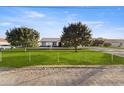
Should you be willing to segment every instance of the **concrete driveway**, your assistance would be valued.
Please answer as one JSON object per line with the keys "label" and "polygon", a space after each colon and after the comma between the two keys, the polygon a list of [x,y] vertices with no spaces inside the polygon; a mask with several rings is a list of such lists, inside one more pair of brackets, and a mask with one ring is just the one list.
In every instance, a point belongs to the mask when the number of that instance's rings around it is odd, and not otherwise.
{"label": "concrete driveway", "polygon": [[94,47],[88,47],[88,49],[98,51],[102,51],[102,52],[111,54],[119,56],[124,57],[124,49],[120,49],[110,48],[106,48]]}
{"label": "concrete driveway", "polygon": [[14,68],[9,68],[5,67],[7,68],[3,67],[0,67],[0,73],[5,71],[5,72],[13,69]]}
{"label": "concrete driveway", "polygon": [[89,66],[85,67],[73,67],[68,68],[64,67],[53,68],[49,67],[45,68],[41,67],[29,67],[23,68],[13,69],[6,71],[1,72],[0,75],[0,85],[19,86],[37,86],[35,85],[42,86],[81,86],[98,85],[118,85],[124,85],[124,66],[94,66],[88,67]]}

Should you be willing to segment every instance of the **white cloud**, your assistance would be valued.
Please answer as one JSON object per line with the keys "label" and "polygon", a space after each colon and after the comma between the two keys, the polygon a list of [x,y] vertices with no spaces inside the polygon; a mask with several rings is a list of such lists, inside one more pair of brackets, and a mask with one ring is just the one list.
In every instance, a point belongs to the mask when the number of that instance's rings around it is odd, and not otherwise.
{"label": "white cloud", "polygon": [[92,25],[92,29],[99,30],[97,29],[102,29],[104,25],[102,24],[95,24],[97,25]]}
{"label": "white cloud", "polygon": [[87,24],[103,24],[105,22],[99,21],[81,21]]}
{"label": "white cloud", "polygon": [[100,21],[80,21],[85,24],[86,24],[91,28],[95,30],[97,29],[101,29],[104,25],[104,22]]}
{"label": "white cloud", "polygon": [[124,27],[118,27],[116,28],[115,29],[115,30],[124,31]]}
{"label": "white cloud", "polygon": [[64,11],[64,13],[68,14],[70,12],[68,11]]}
{"label": "white cloud", "polygon": [[85,21],[81,20],[73,19],[71,20],[73,24],[73,22],[79,22],[80,21],[84,24],[93,25],[103,25],[105,23],[102,21]]}
{"label": "white cloud", "polygon": [[0,26],[8,26],[13,24],[9,22],[0,22]]}
{"label": "white cloud", "polygon": [[45,17],[45,14],[41,13],[42,12],[30,11],[26,11],[25,13],[28,17],[35,18],[39,17],[40,18]]}

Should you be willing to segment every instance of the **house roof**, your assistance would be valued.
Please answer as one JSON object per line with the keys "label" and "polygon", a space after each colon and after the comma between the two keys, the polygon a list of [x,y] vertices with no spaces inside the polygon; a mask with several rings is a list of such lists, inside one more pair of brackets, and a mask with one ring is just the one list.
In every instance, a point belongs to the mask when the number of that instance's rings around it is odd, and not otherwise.
{"label": "house roof", "polygon": [[124,39],[112,39],[100,38],[93,38],[94,40],[97,39],[101,39],[105,41],[105,42],[116,43],[124,43]]}
{"label": "house roof", "polygon": [[105,39],[104,38],[105,42],[118,43],[124,43],[124,39]]}
{"label": "house roof", "polygon": [[[102,39],[106,41],[105,42],[118,43],[124,43],[124,39]],[[59,43],[60,39],[61,38],[42,38],[41,41],[53,42],[58,41]],[[95,39],[95,38],[94,37],[94,39]]]}
{"label": "house roof", "polygon": [[8,43],[8,41],[6,39],[2,38],[0,38],[0,45],[10,45],[10,43]]}
{"label": "house roof", "polygon": [[3,38],[0,38],[0,42],[7,42],[7,40]]}
{"label": "house roof", "polygon": [[41,41],[45,41],[49,42],[60,41],[60,38],[42,38]]}

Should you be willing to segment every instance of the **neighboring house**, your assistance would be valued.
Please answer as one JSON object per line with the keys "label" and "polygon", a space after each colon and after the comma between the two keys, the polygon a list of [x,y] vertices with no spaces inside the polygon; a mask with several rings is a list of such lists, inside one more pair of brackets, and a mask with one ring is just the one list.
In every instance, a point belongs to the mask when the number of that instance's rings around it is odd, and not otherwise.
{"label": "neighboring house", "polygon": [[8,41],[2,38],[0,38],[0,45],[10,45],[10,43],[8,43]]}
{"label": "neighboring house", "polygon": [[60,38],[42,38],[41,41],[41,46],[44,47],[59,47],[60,45]]}
{"label": "neighboring house", "polygon": [[[57,47],[61,46],[60,38],[42,38],[40,42],[40,46],[45,47]],[[111,46],[116,47],[124,47],[124,39],[103,39],[105,43],[111,43]]]}
{"label": "neighboring house", "polygon": [[111,46],[116,47],[124,47],[124,39],[103,39],[106,41],[104,42],[111,43]]}

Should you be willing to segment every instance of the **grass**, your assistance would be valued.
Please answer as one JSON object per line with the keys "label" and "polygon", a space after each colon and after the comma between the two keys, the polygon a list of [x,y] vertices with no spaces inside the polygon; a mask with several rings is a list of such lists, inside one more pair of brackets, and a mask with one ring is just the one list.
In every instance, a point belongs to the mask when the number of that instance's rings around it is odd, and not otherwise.
{"label": "grass", "polygon": [[0,62],[0,67],[20,67],[36,65],[111,65],[120,64],[124,64],[124,58],[117,56],[114,55],[113,58],[111,54],[104,53],[95,51],[85,50],[87,49],[81,50],[77,51],[79,52],[74,52],[74,50],[31,50],[26,52],[22,49],[17,49],[15,50],[6,50],[2,52],[2,62]]}

